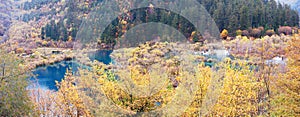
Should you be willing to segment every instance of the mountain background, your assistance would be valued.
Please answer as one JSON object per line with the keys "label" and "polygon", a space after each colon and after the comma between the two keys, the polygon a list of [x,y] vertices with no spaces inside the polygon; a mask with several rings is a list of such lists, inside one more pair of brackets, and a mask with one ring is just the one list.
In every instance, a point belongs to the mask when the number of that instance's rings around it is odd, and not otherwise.
{"label": "mountain background", "polygon": [[[60,41],[74,40],[82,20],[88,16],[89,12],[96,8],[104,0],[0,0],[0,38],[10,29],[11,33],[21,41],[20,35],[24,35],[24,39],[32,39],[32,41],[36,41],[36,39]],[[273,30],[277,31],[280,26],[288,26],[292,27],[299,26],[299,16],[296,11],[296,8],[300,12],[300,0],[197,0],[204,6],[214,19],[220,30],[227,29],[229,32],[230,36],[235,36],[237,30],[246,30],[250,33],[252,29],[261,27],[265,30],[262,31]],[[184,20],[172,15],[164,14],[164,18],[158,19],[154,17],[161,17],[156,14],[151,14],[147,17],[153,17],[155,21],[166,22],[184,32],[190,33],[193,32],[192,28],[180,28],[180,26],[191,27],[187,22],[181,22],[181,24],[171,23],[175,22]],[[119,22],[126,19],[133,16],[124,16],[123,19],[119,19]],[[135,17],[143,22],[146,17]],[[116,23],[115,27],[120,27],[124,24]],[[122,30],[117,30],[110,34],[114,34],[118,33]],[[20,34],[16,35],[18,33],[12,33],[21,29]],[[117,2],[126,2],[122,0],[114,0]],[[23,33],[25,32],[31,32],[30,35]],[[136,21],[127,21],[129,24]],[[136,4],[129,2],[125,4]],[[11,39],[14,36],[9,35]]]}

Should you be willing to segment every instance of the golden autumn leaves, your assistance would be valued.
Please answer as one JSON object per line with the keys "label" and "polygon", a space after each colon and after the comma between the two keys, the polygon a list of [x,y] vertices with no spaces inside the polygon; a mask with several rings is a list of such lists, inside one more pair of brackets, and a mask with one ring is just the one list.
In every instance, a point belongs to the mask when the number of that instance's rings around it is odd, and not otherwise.
{"label": "golden autumn leaves", "polygon": [[[287,58],[288,56],[287,66],[282,70],[280,66],[276,65],[270,66],[267,64],[250,64],[245,60],[232,60],[228,58],[211,68],[206,66],[201,62],[190,64],[184,63],[184,60],[190,60],[195,61],[200,58],[195,55],[184,55],[181,57],[169,53],[187,53],[189,52],[180,48],[180,44],[164,43],[147,43],[135,48],[125,49],[124,51],[118,50],[112,55],[116,60],[116,65],[106,65],[95,62],[93,66],[92,70],[81,69],[78,75],[74,76],[67,72],[65,80],[57,84],[60,88],[56,95],[57,100],[64,111],[65,115],[77,114],[83,116],[122,116],[145,115],[169,116],[176,112],[185,117],[194,116],[299,116],[299,82],[299,58],[297,53],[299,53],[299,37],[295,37],[287,41],[288,48]],[[180,91],[185,88],[188,80],[196,78],[195,86],[199,87],[191,90],[197,89],[193,95]],[[179,108],[175,105],[169,106],[173,102],[178,93],[185,98],[192,96],[191,101],[182,101],[182,103],[173,103],[176,104],[186,104],[188,108]],[[166,107],[170,108],[168,111],[159,111]],[[249,59],[253,58],[252,56],[257,54],[249,54]],[[147,87],[147,90],[141,90],[141,87]],[[267,51],[272,51],[272,49],[260,49]],[[188,68],[192,71],[185,71],[184,68]],[[267,57],[261,57],[264,61]],[[264,48],[269,46],[260,46]],[[265,56],[269,53],[263,53]]]}

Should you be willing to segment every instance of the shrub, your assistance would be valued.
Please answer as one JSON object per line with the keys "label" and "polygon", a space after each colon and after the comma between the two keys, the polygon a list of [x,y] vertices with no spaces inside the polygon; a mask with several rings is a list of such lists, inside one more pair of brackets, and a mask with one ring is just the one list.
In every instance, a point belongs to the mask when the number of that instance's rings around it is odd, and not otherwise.
{"label": "shrub", "polygon": [[261,26],[257,28],[262,32],[263,30],[264,32],[264,27]]}
{"label": "shrub", "polygon": [[65,48],[65,44],[64,43],[60,43],[59,46],[61,48]]}
{"label": "shrub", "polygon": [[25,51],[24,48],[17,48],[15,52],[19,54],[22,53],[26,52]]}
{"label": "shrub", "polygon": [[191,34],[191,38],[190,36],[192,42],[195,42],[193,43],[198,42],[203,42],[203,38],[200,33],[199,33],[195,31],[194,30]]}
{"label": "shrub", "polygon": [[68,41],[67,43],[66,41],[66,48],[73,48],[74,45],[72,41]]}
{"label": "shrub", "polygon": [[236,33],[237,36],[241,36],[243,32],[242,30],[237,30]]}
{"label": "shrub", "polygon": [[280,28],[279,26],[278,33],[280,34],[291,35],[292,33],[292,28],[288,26],[281,26]]}
{"label": "shrub", "polygon": [[242,31],[242,36],[247,36],[248,38],[249,34],[249,31],[245,30]]}
{"label": "shrub", "polygon": [[47,46],[48,42],[44,40],[42,43],[42,46]]}
{"label": "shrub", "polygon": [[73,40],[72,36],[68,36],[68,41],[72,42]]}
{"label": "shrub", "polygon": [[198,42],[199,40],[197,36],[193,36],[192,39],[193,42]]}
{"label": "shrub", "polygon": [[38,37],[38,34],[37,33],[33,33],[32,32],[31,37],[34,38]]}
{"label": "shrub", "polygon": [[273,30],[267,30],[266,33],[266,35],[271,36],[275,34],[275,31]]}
{"label": "shrub", "polygon": [[296,27],[291,28],[293,29],[293,34],[295,34],[299,33],[299,29]]}
{"label": "shrub", "polygon": [[255,28],[251,30],[250,36],[256,38],[260,38],[261,34],[262,31],[260,29],[256,28]]}
{"label": "shrub", "polygon": [[221,33],[221,35],[220,35],[222,39],[224,39],[225,40],[228,36],[228,32],[225,28]]}

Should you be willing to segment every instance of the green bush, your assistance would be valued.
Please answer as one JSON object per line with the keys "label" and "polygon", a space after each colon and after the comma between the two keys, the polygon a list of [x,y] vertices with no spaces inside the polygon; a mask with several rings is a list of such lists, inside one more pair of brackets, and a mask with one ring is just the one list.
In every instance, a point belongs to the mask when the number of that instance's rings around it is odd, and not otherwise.
{"label": "green bush", "polygon": [[237,30],[236,33],[237,36],[241,36],[243,33],[243,31],[241,30]]}

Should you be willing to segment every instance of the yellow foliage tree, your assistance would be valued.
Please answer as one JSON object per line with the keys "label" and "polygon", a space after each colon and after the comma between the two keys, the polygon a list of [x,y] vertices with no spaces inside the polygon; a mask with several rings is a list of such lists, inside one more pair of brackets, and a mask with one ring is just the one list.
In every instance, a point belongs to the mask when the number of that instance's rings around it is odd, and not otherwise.
{"label": "yellow foliage tree", "polygon": [[210,116],[257,116],[257,109],[259,102],[257,102],[257,100],[258,90],[261,85],[257,80],[257,79],[252,71],[251,71],[249,66],[248,66],[243,62],[238,62],[239,65],[235,65],[225,64],[225,69],[226,73],[225,74],[223,83],[223,87],[221,90],[220,96],[218,100],[216,105],[214,106],[213,111]]}
{"label": "yellow foliage tree", "polygon": [[[139,49],[135,49],[130,57],[136,59],[129,59],[129,66],[121,66],[114,70],[108,69],[107,65],[95,63],[92,72],[85,70],[81,70],[78,86],[83,92],[84,96],[84,100],[90,100],[85,102],[91,109],[92,114],[96,116],[121,116],[131,116],[140,115],[145,116],[149,114],[153,116],[168,116],[176,114],[180,114],[186,110],[186,109],[193,100],[193,95],[183,91],[193,85],[187,85],[198,81],[190,80],[196,77],[202,82],[198,82],[198,86],[202,87],[198,94],[194,93],[196,99],[203,99],[208,85],[209,77],[209,73],[203,72],[197,72],[203,70],[210,71],[210,68],[202,66],[198,68],[198,71],[193,72],[185,71],[188,70],[194,69],[192,62],[194,58],[186,56],[181,58],[192,59],[190,62],[185,64],[181,63],[180,58],[176,56],[170,58],[165,61],[162,59],[147,60],[149,59],[142,56],[150,56],[154,55],[157,56],[161,56],[154,51],[167,51],[155,44],[150,47],[148,43],[140,46]],[[196,106],[189,109],[195,112],[187,112],[186,115],[191,115],[199,113],[198,109],[202,106],[197,104],[200,100],[195,100],[194,105]],[[188,90],[198,89],[194,87]],[[188,67],[188,69],[183,70],[184,67]],[[207,78],[202,79],[202,75]],[[96,102],[101,101],[101,104]],[[183,104],[186,108],[182,107]],[[195,75],[194,73],[200,73]],[[184,100],[191,98],[190,100]]]}
{"label": "yellow foliage tree", "polygon": [[211,78],[213,73],[209,67],[205,67],[204,64],[199,64],[198,67],[197,78],[199,82],[198,81],[199,91],[198,89],[194,98],[193,98],[194,100],[189,107],[182,115],[187,117],[191,116],[195,117],[200,115],[202,114],[200,110],[203,105],[203,100],[205,97],[207,93],[206,93],[210,84]]}
{"label": "yellow foliage tree", "polygon": [[55,96],[56,107],[60,110],[60,114],[58,115],[69,116],[73,116],[71,117],[79,116],[83,116],[87,117],[90,116],[89,110],[86,108],[80,96],[76,86],[75,85],[75,79],[73,75],[72,77],[72,73],[71,73],[67,70],[65,77],[60,83],[56,82],[59,89]]}
{"label": "yellow foliage tree", "polygon": [[295,37],[290,41],[289,42],[288,52],[287,54],[288,58],[287,71],[283,73],[281,73],[277,79],[275,81],[276,87],[273,89],[277,89],[274,92],[274,96],[272,99],[272,104],[271,115],[274,116],[300,116],[300,71],[300,61],[299,63],[300,58],[299,53],[300,55],[300,38],[299,36]]}
{"label": "yellow foliage tree", "polygon": [[220,35],[222,39],[227,39],[228,35],[228,32],[225,28],[221,33]]}

